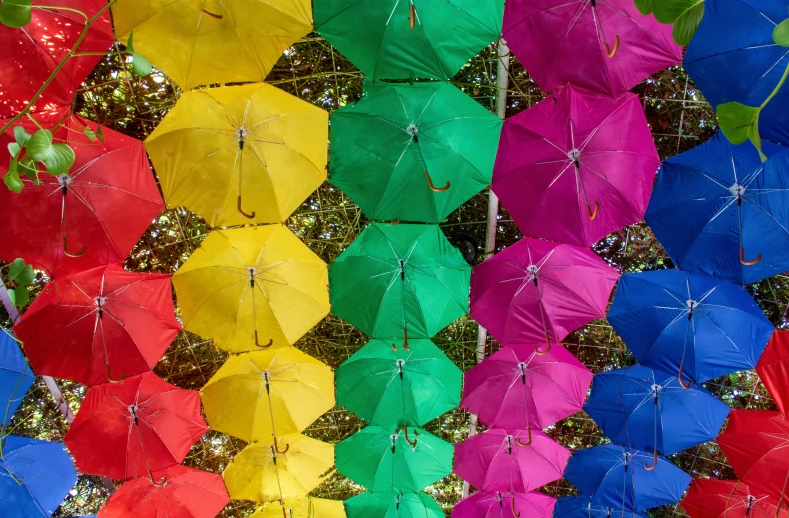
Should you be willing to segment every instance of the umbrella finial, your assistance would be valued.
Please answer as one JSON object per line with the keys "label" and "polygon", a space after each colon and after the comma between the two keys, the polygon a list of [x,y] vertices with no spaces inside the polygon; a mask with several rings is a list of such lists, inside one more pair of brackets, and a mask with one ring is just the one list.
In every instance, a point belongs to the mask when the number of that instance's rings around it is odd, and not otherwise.
{"label": "umbrella finial", "polygon": [[404,372],[403,367],[405,363],[405,359],[398,359],[396,362],[399,372],[399,376],[402,381],[404,378]]}

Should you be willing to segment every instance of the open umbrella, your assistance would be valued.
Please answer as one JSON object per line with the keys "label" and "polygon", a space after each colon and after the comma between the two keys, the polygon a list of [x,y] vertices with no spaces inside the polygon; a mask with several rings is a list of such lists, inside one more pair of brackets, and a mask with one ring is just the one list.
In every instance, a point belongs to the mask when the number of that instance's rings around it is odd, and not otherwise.
{"label": "open umbrella", "polygon": [[677,266],[686,271],[703,274],[738,284],[751,284],[789,269],[789,260],[784,252],[789,245],[789,151],[776,154],[781,148],[765,141],[762,151],[776,160],[763,164],[756,149],[750,143],[734,146],[719,131],[710,141],[679,155],[667,159],[661,168],[646,215],[646,221]]}
{"label": "open umbrella", "polygon": [[425,493],[400,493],[396,494],[380,493],[363,493],[345,501],[345,508],[348,518],[444,518],[445,514],[436,501]]}
{"label": "open umbrella", "polygon": [[420,78],[451,79],[467,61],[500,36],[504,2],[500,0],[484,0],[473,2],[465,0],[315,0],[314,5],[316,31],[342,53],[371,80]]}
{"label": "open umbrella", "polygon": [[409,350],[393,347],[390,341],[374,340],[369,342],[336,370],[338,406],[343,406],[371,424],[387,427],[394,427],[403,425],[420,426],[459,405],[463,372],[430,341],[425,339],[409,340]]}
{"label": "open umbrella", "polygon": [[332,139],[331,144],[330,181],[356,202],[370,219],[416,221],[438,223],[490,183],[502,123],[501,119],[449,83],[431,82],[410,84],[374,83],[366,82],[362,99],[333,112],[331,116]]}
{"label": "open umbrella", "polygon": [[310,0],[204,0],[187,2],[144,0],[119,0],[112,8],[116,32],[120,41],[127,42],[132,32],[135,50],[150,60],[184,90],[215,83],[262,82],[285,50],[312,30]]}
{"label": "open umbrella", "polygon": [[789,412],[789,375],[789,331],[776,330],[770,340],[756,367],[756,372],[781,413],[785,415]]}
{"label": "open umbrella", "polygon": [[375,426],[369,426],[336,445],[337,469],[344,475],[374,493],[410,493],[419,492],[436,481],[450,474],[452,468],[453,446],[420,428],[404,428],[393,431]]}
{"label": "open umbrella", "polygon": [[7,425],[20,405],[23,399],[35,381],[35,376],[28,364],[22,352],[13,337],[4,330],[0,330],[0,428]]}
{"label": "open umbrella", "polygon": [[734,480],[721,480],[696,478],[692,482],[688,493],[681,503],[682,508],[692,518],[787,518],[788,514],[786,510],[777,511],[777,500],[761,492],[752,490],[748,484]]}
{"label": "open umbrella", "polygon": [[72,489],[77,479],[72,461],[62,444],[10,435],[5,435],[0,442],[0,507],[3,511],[3,518],[49,518]]}
{"label": "open umbrella", "polygon": [[264,440],[271,440],[273,436],[301,432],[319,417],[334,406],[334,378],[331,369],[321,362],[293,348],[268,351],[261,351],[231,356],[200,392],[205,412],[212,429],[232,435],[248,442]]}
{"label": "open umbrella", "polygon": [[454,472],[473,486],[485,492],[504,492],[525,493],[562,478],[565,467],[571,452],[539,430],[514,430],[499,428],[492,428],[480,434],[470,436],[465,442],[455,445],[455,463]]}
{"label": "open umbrella", "polygon": [[374,223],[368,226],[329,268],[332,306],[333,312],[373,338],[392,340],[401,338],[405,349],[408,338],[429,338],[456,319],[468,312],[468,296],[470,268],[458,250],[451,246],[437,225],[399,225]]}
{"label": "open umbrella", "polygon": [[303,496],[292,498],[286,498],[281,501],[266,503],[254,513],[249,518],[345,518],[346,514],[343,506],[343,502],[331,500],[316,498],[309,496]]}
{"label": "open umbrella", "polygon": [[630,511],[626,511],[619,508],[596,504],[587,496],[580,495],[560,498],[556,501],[553,518],[648,518],[645,514]]}
{"label": "open umbrella", "polygon": [[65,442],[73,456],[80,471],[123,480],[139,477],[181,463],[191,447],[207,430],[200,408],[198,392],[180,389],[162,380],[151,372],[126,379],[122,382],[99,385],[91,388],[83,399],[80,409],[65,438]]}
{"label": "open umbrella", "polygon": [[185,329],[207,338],[212,338],[216,346],[234,353],[284,347],[293,344],[329,313],[326,264],[285,227],[280,225],[213,231],[173,277]]}
{"label": "open umbrella", "polygon": [[610,323],[641,364],[667,373],[676,373],[681,384],[685,386],[685,378],[697,383],[735,372],[754,368],[774,329],[757,304],[744,288],[723,281],[672,269],[623,275],[607,317]]}
{"label": "open umbrella", "polygon": [[538,492],[522,493],[493,493],[477,492],[459,501],[452,513],[452,518],[552,518],[556,499]]}
{"label": "open umbrella", "polygon": [[[75,152],[76,160],[68,175],[51,176],[45,173],[39,173],[40,184],[36,186],[31,178],[22,178],[25,186],[19,195],[5,188],[0,189],[0,217],[4,222],[4,230],[0,235],[0,259],[10,261],[18,257],[56,277],[125,259],[142,234],[164,207],[142,143],[107,128],[102,128],[103,140],[95,139],[92,143],[84,131],[98,132],[99,125],[70,114],[68,107],[60,110],[36,114],[37,122],[52,132],[55,143],[67,143]],[[39,129],[32,121],[25,119],[19,123],[30,135]],[[0,136],[0,144],[3,148],[15,139],[11,130]],[[8,161],[0,167],[0,177],[6,172]]]}
{"label": "open umbrella", "polygon": [[181,329],[175,316],[169,275],[133,273],[124,270],[122,264],[115,263],[57,279],[46,287],[14,327],[17,335],[24,344],[27,356],[37,373],[72,380],[89,386],[120,380],[127,376],[143,373],[152,369]]}
{"label": "open umbrella", "polygon": [[618,271],[587,249],[541,240],[524,238],[473,269],[470,296],[471,316],[483,326],[502,344],[546,342],[546,350],[578,328],[596,319],[604,318],[609,298],[619,276]]}
{"label": "open umbrella", "polygon": [[517,346],[502,348],[466,373],[461,406],[478,416],[486,424],[494,427],[530,430],[545,428],[581,410],[593,377],[590,371],[562,346],[554,346],[548,354],[537,354],[538,346]]}
{"label": "open umbrella", "polygon": [[512,216],[524,235],[587,247],[615,230],[641,221],[648,204],[654,178],[660,162],[639,98],[630,92],[615,98],[595,94],[569,85],[522,113],[505,121],[494,172],[492,188]]}

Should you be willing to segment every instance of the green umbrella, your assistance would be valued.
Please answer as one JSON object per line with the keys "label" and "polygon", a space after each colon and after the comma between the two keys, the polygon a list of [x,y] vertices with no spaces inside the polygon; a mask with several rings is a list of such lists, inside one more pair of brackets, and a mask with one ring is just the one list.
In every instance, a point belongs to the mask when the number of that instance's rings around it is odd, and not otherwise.
{"label": "green umbrella", "polygon": [[468,296],[471,269],[458,250],[451,245],[436,225],[399,225],[374,223],[368,226],[348,248],[330,267],[330,293],[333,312],[373,338],[392,340],[405,338],[402,345],[407,345],[408,338],[430,338],[453,321],[468,312]]}
{"label": "green umbrella", "polygon": [[391,342],[373,339],[337,369],[335,374],[337,386],[337,404],[343,406],[371,424],[391,428],[405,424],[412,426],[420,426],[460,404],[462,371],[451,361],[428,339],[418,339],[409,341],[409,350],[395,347]]}
{"label": "green umbrella", "polygon": [[345,501],[345,507],[347,518],[444,518],[444,513],[440,506],[428,494],[420,493],[389,494],[385,493],[364,493]]}
{"label": "green umbrella", "polygon": [[401,429],[394,431],[371,425],[336,445],[337,468],[341,473],[372,492],[385,493],[412,493],[420,491],[440,479],[450,474],[452,470],[453,450],[452,445],[419,428]]}
{"label": "green umbrella", "polygon": [[501,120],[451,84],[432,82],[410,84],[365,84],[362,100],[335,111],[331,116],[332,137],[331,142],[330,182],[341,189],[356,202],[370,219],[414,221],[438,223],[490,183],[502,125]]}

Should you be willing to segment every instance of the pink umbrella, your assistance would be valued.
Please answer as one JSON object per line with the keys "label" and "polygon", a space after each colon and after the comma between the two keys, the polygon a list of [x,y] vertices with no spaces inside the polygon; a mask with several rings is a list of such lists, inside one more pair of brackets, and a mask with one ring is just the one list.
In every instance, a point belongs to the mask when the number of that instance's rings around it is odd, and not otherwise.
{"label": "pink umbrella", "polygon": [[477,492],[463,499],[456,505],[452,513],[452,518],[551,518],[556,500],[553,498],[538,492],[522,493],[493,493]]}
{"label": "pink umbrella", "polygon": [[513,429],[543,429],[581,410],[594,375],[568,351],[563,346],[555,345],[548,354],[537,354],[537,345],[514,345],[502,348],[465,374],[461,406],[475,414],[488,426]]}
{"label": "pink umbrella", "polygon": [[549,350],[552,343],[563,339],[574,330],[596,319],[604,318],[610,295],[619,277],[618,271],[587,249],[536,239],[525,238],[474,268],[472,273],[470,302],[471,316],[487,329],[500,342],[505,345],[545,341]]}
{"label": "pink umbrella", "polygon": [[628,90],[654,73],[682,61],[682,48],[673,41],[672,26],[659,23],[652,15],[641,15],[631,0],[507,0],[505,10],[503,36],[511,50],[520,60],[542,90],[549,92],[568,82],[609,95],[615,95]]}
{"label": "pink umbrella", "polygon": [[533,107],[505,122],[494,171],[492,187],[525,235],[588,247],[614,230],[643,220],[660,160],[638,97],[630,92],[614,99],[568,86]]}
{"label": "pink umbrella", "polygon": [[463,443],[455,444],[455,473],[476,488],[489,492],[512,492],[525,493],[562,478],[564,470],[570,455],[569,451],[540,431],[522,430],[514,430],[495,428],[478,435],[472,436]]}

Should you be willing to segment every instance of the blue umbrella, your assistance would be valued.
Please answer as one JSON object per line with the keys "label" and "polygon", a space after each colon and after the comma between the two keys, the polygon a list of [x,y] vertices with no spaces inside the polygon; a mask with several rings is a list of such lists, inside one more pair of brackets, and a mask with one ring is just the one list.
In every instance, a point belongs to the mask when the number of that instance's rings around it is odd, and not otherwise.
{"label": "blue umbrella", "polygon": [[678,503],[691,480],[690,476],[663,457],[659,458],[654,468],[649,470],[644,466],[652,461],[652,454],[636,450],[613,445],[604,445],[575,451],[568,462],[564,475],[566,479],[574,485],[593,502],[602,506],[638,512],[655,507]]}
{"label": "blue umbrella", "polygon": [[683,374],[692,381],[698,383],[735,372],[754,368],[774,329],[751,296],[743,287],[704,276],[672,269],[623,275],[607,317],[610,323],[641,364],[664,372],[677,373],[680,383],[685,386]]}
{"label": "blue umbrella", "polygon": [[648,518],[645,514],[629,511],[624,511],[620,508],[609,507],[604,505],[595,504],[588,496],[579,495],[575,496],[559,498],[555,503],[553,518]]}
{"label": "blue umbrella", "polygon": [[[704,15],[698,30],[689,45],[684,62],[685,69],[710,103],[714,106],[724,103],[735,101],[751,106],[760,106],[777,86],[789,62],[789,48],[779,46],[773,40],[773,32],[776,26],[788,17],[786,0],[707,0],[704,5]],[[770,140],[789,146],[789,88],[784,87],[762,112],[759,121],[761,135]]]}
{"label": "blue umbrella", "polygon": [[0,427],[7,425],[11,418],[18,408],[23,398],[35,381],[35,376],[26,361],[16,341],[4,331],[0,330]]}
{"label": "blue umbrella", "polygon": [[29,518],[50,517],[58,507],[73,487],[77,479],[72,461],[62,444],[14,436],[5,436],[0,455],[0,509],[3,509],[3,518]]}

